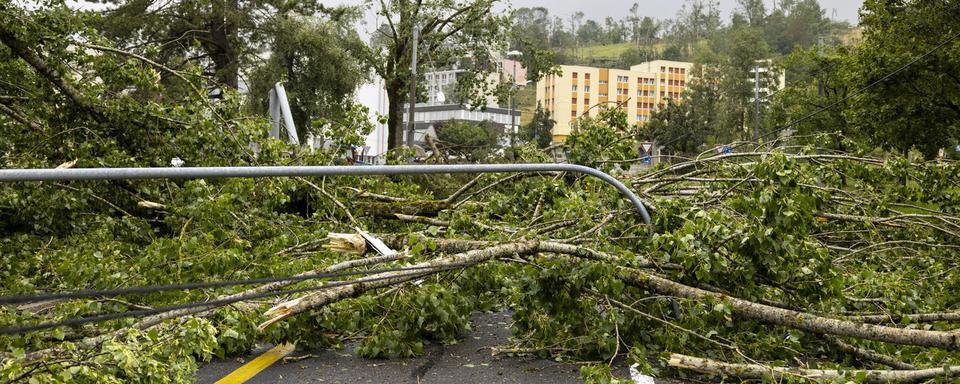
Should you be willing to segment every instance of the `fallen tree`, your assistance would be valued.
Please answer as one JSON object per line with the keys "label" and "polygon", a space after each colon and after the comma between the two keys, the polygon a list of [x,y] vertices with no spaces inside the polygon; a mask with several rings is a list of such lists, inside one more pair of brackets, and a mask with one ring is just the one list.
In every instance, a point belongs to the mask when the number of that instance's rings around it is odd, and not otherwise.
{"label": "fallen tree", "polygon": [[[298,340],[312,327],[343,333],[370,332],[365,345],[378,356],[391,352],[376,345],[412,345],[381,340],[383,324],[403,325],[409,315],[390,309],[452,287],[462,295],[493,298],[514,308],[519,350],[607,359],[622,353],[645,360],[659,351],[640,348],[642,338],[655,337],[666,351],[711,351],[745,357],[750,346],[749,363],[723,363],[686,357],[667,366],[746,378],[781,377],[820,379],[863,377],[870,381],[912,381],[950,374],[941,367],[956,358],[960,340],[950,296],[932,296],[913,310],[899,300],[908,285],[890,283],[909,278],[910,289],[938,293],[944,285],[910,279],[903,268],[921,274],[920,264],[949,286],[957,281],[950,271],[959,264],[947,254],[958,244],[954,228],[960,221],[945,208],[954,203],[941,200],[939,207],[916,205],[926,196],[914,189],[890,202],[889,190],[874,190],[862,183],[891,170],[884,162],[837,155],[824,157],[771,152],[673,166],[635,179],[634,185],[655,185],[644,189],[656,213],[658,233],[650,237],[629,207],[616,208],[616,194],[583,178],[555,175],[556,184],[544,184],[541,178],[477,177],[444,198],[415,198],[366,193],[360,187],[324,188],[323,183],[309,182],[319,201],[331,202],[331,228],[340,217],[381,230],[374,237],[399,253],[348,259],[293,275],[306,276],[352,268],[407,267],[415,270],[377,273],[298,297],[245,303],[231,307],[204,307],[160,314],[60,347],[30,352],[11,369],[90,349],[128,337],[131,329],[166,329],[189,318],[205,318],[225,335],[223,319],[246,316],[244,332],[267,334],[281,330],[279,340]],[[373,248],[358,234],[323,233],[323,237],[278,244],[265,248],[275,258],[291,257],[306,260],[333,252],[363,254]],[[368,214],[367,210],[382,208],[337,196],[338,191],[394,205],[398,209],[424,201],[445,203],[434,217]],[[781,359],[787,347],[795,358],[804,359],[827,352],[837,357],[830,368],[777,368],[754,361]],[[308,319],[321,318],[336,324],[337,314],[362,304],[377,303],[363,315],[378,322],[361,321],[354,330],[329,329]],[[217,299],[272,292],[289,285],[323,287],[324,282],[279,282],[216,295]],[[921,182],[929,173],[954,172],[943,167],[909,166],[907,170]],[[490,305],[474,301],[454,306],[458,325],[474,307]],[[832,171],[865,175],[862,179],[846,177],[846,188],[831,184]],[[752,341],[757,334],[790,335],[786,344],[779,335],[762,342]],[[177,203],[163,201],[164,211],[177,216]],[[903,323],[934,323],[932,328],[894,326]],[[905,362],[899,348],[908,348],[916,356]],[[898,368],[892,371],[872,369],[875,364]],[[511,210],[516,205],[534,207],[530,210]],[[866,270],[872,280],[858,280]],[[53,306],[51,314],[69,303]],[[290,320],[298,327],[280,326]],[[461,203],[468,198],[480,204]]]}
{"label": "fallen tree", "polygon": [[[328,347],[359,340],[359,355],[378,358],[422,354],[424,339],[451,342],[469,326],[471,312],[510,309],[513,313],[514,350],[605,364],[625,358],[648,374],[678,375],[689,368],[742,377],[913,381],[948,376],[960,362],[960,259],[960,166],[954,163],[917,163],[889,153],[877,158],[852,145],[847,153],[799,145],[692,158],[634,173],[639,159],[619,158],[636,148],[635,138],[606,111],[564,145],[572,158],[618,176],[644,199],[654,216],[656,233],[651,236],[635,210],[604,182],[569,174],[396,177],[25,183],[0,185],[0,273],[3,295],[285,277],[301,280],[51,301],[38,305],[0,306],[0,327],[7,328],[192,303],[197,306],[138,318],[113,320],[0,337],[0,378],[7,380],[114,382],[153,378],[189,382],[199,360],[248,352],[257,342],[293,342],[305,347]],[[190,91],[175,106],[141,101],[122,92],[131,83],[159,93],[152,66],[140,67],[114,57],[28,45],[17,23],[6,23],[0,31],[5,70],[33,80],[24,84],[47,101],[38,104],[17,93],[3,100],[4,168],[127,166],[167,166],[185,158],[189,165],[329,164],[339,160],[334,152],[305,152],[263,137],[261,123],[242,115],[230,95],[216,104]],[[685,357],[672,369],[663,352],[724,358],[729,364]],[[551,161],[538,149],[523,146],[515,154],[527,163]],[[398,252],[364,256],[380,246],[353,232],[356,226]],[[99,125],[101,116],[129,121],[130,131],[107,130]],[[50,66],[61,55],[84,72],[68,76]],[[348,269],[354,276],[305,280]],[[88,39],[106,53],[115,49]]]}
{"label": "fallen tree", "polygon": [[852,380],[874,383],[914,383],[939,378],[948,379],[960,374],[960,366],[910,370],[849,370],[792,368],[769,366],[754,364],[735,364],[677,354],[670,354],[669,366],[679,368],[693,370],[713,375],[729,376],[741,379],[767,379],[778,380],[805,379],[813,381]]}

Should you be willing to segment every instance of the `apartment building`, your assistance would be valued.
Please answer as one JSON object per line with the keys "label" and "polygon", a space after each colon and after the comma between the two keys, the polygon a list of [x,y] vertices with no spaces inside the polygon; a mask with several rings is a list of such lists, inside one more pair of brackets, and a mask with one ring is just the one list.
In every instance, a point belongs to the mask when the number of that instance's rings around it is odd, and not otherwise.
{"label": "apartment building", "polygon": [[632,66],[629,70],[561,65],[562,74],[545,76],[537,85],[537,101],[552,117],[556,122],[553,131],[554,142],[564,142],[574,128],[578,118],[584,116],[596,116],[602,105],[621,108],[626,113],[629,124],[643,124],[648,121],[654,110],[665,104],[667,99],[679,99],[693,77],[693,63],[661,60],[656,60]]}

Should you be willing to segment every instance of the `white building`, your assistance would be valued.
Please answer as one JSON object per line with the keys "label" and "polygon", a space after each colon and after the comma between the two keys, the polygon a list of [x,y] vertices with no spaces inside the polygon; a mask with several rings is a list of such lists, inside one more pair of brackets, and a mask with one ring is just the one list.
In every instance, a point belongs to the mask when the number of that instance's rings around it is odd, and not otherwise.
{"label": "white building", "polygon": [[[758,77],[760,78],[759,87],[756,91],[760,98],[761,103],[769,102],[768,98],[780,90],[784,89],[786,85],[785,73],[784,69],[774,64],[771,59],[757,61],[755,67],[749,71],[749,82],[753,84]],[[750,98],[751,103],[755,101],[755,98]]]}
{"label": "white building", "polygon": [[[452,94],[458,78],[467,70],[458,68],[430,71],[423,75],[422,85],[427,91],[427,100],[415,106],[415,142],[422,145],[425,132],[437,123],[452,120],[458,120],[478,122],[487,121],[503,125],[506,133],[518,129],[520,118],[519,108],[514,112],[507,106],[499,105],[498,100],[492,96],[486,97],[486,105],[473,110],[456,102],[455,98]],[[373,82],[360,88],[356,98],[370,109],[372,122],[377,120],[377,116],[387,116],[389,104],[382,79],[376,78]],[[376,121],[376,128],[366,139],[365,153],[367,159],[379,157],[389,149],[388,127]],[[499,70],[488,79],[492,82],[510,81],[513,69],[513,61],[501,60]],[[522,85],[525,78],[525,70],[518,64],[516,84]],[[409,106],[405,104],[403,108],[403,127],[407,126]]]}

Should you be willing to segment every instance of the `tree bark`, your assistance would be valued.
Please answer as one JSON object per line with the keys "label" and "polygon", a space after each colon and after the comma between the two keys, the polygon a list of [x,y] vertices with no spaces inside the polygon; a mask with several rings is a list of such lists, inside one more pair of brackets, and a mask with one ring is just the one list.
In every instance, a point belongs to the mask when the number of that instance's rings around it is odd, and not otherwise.
{"label": "tree bark", "polygon": [[960,332],[929,331],[912,329],[903,329],[822,317],[817,315],[769,306],[699,289],[682,284],[635,269],[618,267],[619,278],[631,285],[665,295],[697,300],[711,298],[729,303],[737,315],[763,323],[783,326],[819,334],[826,334],[887,342],[897,344],[936,347],[954,351],[960,351]]}
{"label": "tree bark", "polygon": [[322,307],[337,301],[358,296],[370,290],[394,285],[419,278],[431,270],[427,268],[434,267],[438,270],[454,267],[465,267],[475,265],[497,257],[518,254],[528,254],[535,251],[539,245],[539,241],[524,241],[526,242],[508,243],[478,250],[473,250],[416,264],[409,267],[418,269],[414,271],[402,271],[386,272],[365,277],[366,282],[360,282],[356,284],[345,285],[319,291],[278,305],[268,310],[265,315],[271,317],[259,326],[262,330],[286,318],[313,308]]}
{"label": "tree bark", "polygon": [[933,379],[939,377],[949,378],[960,374],[960,366],[910,370],[850,370],[844,371],[829,369],[812,369],[777,367],[754,364],[739,364],[729,363],[678,354],[672,354],[668,363],[672,367],[692,370],[708,374],[730,376],[742,379],[767,379],[772,378],[776,380],[789,379],[799,377],[817,381],[832,381],[840,379],[853,379],[862,374],[868,383],[909,383]]}
{"label": "tree bark", "polygon": [[238,15],[238,0],[215,0],[213,4],[213,13],[210,25],[210,42],[204,44],[210,54],[215,66],[216,78],[221,85],[234,89],[238,89],[239,83],[239,49],[236,44],[238,37],[238,26],[234,20]]}
{"label": "tree bark", "polygon": [[2,102],[0,102],[0,111],[15,120],[37,132],[42,132],[43,128],[38,124],[32,121],[26,116],[8,106]]}
{"label": "tree bark", "polygon": [[[407,256],[401,252],[393,255],[372,257],[349,260],[326,267],[304,272],[293,277],[305,277],[337,272],[347,269],[399,260]],[[167,320],[191,315],[204,316],[217,307],[196,307],[182,310],[167,312],[144,318],[128,327],[144,330],[160,324]],[[235,294],[218,296],[215,300],[225,300],[278,290],[293,283],[289,281],[278,281],[253,288]],[[76,343],[79,348],[92,348],[116,336],[126,328],[120,330],[86,338]],[[28,353],[24,358],[28,362],[43,359],[61,351],[60,346],[49,349],[41,350]]]}
{"label": "tree bark", "polygon": [[398,80],[394,80],[385,83],[388,102],[388,148],[393,149],[401,146],[403,137],[403,105],[406,99],[404,86],[406,82]]}
{"label": "tree bark", "polygon": [[915,366],[901,361],[891,356],[885,355],[874,351],[848,344],[834,336],[827,335],[823,335],[828,342],[832,344],[845,353],[852,355],[862,360],[882,364],[896,369],[905,370],[914,370],[919,369]]}
{"label": "tree bark", "polygon": [[881,323],[897,323],[902,320],[915,323],[927,323],[943,321],[948,322],[960,322],[960,311],[954,312],[930,313],[899,315],[863,315],[846,317],[847,320],[878,324]]}

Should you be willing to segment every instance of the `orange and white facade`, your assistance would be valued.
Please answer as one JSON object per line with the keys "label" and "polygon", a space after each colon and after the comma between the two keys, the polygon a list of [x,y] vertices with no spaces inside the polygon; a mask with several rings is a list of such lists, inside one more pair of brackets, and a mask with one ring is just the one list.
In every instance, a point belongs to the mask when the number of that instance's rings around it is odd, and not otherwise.
{"label": "orange and white facade", "polygon": [[613,69],[579,66],[560,65],[562,73],[558,75],[547,75],[537,85],[537,101],[551,116],[556,122],[552,132],[554,142],[563,142],[570,134],[578,118],[584,116],[595,116],[599,113],[601,104],[610,108],[619,107],[626,113],[629,124],[643,124],[647,122],[654,111],[666,103],[667,99],[679,100],[693,77],[693,63],[661,60],[656,60],[632,66],[630,70]]}

